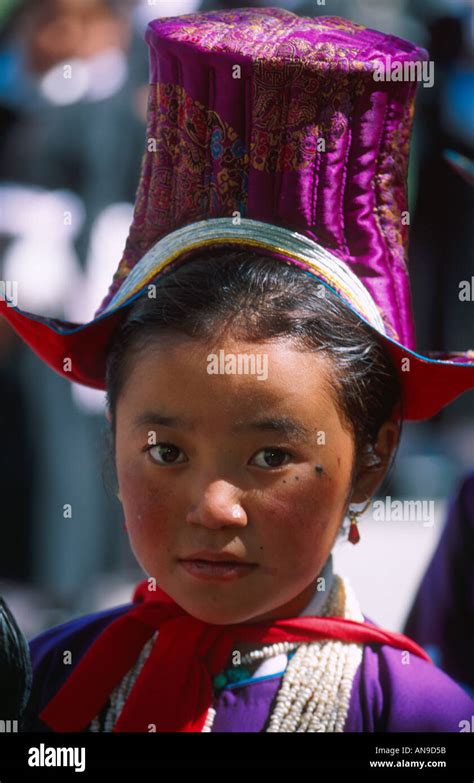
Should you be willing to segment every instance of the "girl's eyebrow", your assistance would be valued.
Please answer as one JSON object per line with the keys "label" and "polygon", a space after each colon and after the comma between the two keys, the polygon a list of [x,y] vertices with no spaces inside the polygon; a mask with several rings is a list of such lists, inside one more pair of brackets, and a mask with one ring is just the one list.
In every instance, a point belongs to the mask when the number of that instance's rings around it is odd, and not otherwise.
{"label": "girl's eyebrow", "polygon": [[190,430],[194,429],[190,422],[178,417],[164,415],[156,411],[145,411],[145,412],[136,417],[133,423],[134,430],[146,425],[156,425],[173,428],[180,428]]}
{"label": "girl's eyebrow", "polygon": [[[236,420],[232,429],[234,432],[238,432],[256,430],[263,432],[268,431],[277,432],[287,437],[296,437],[303,441],[308,441],[313,432],[300,422],[288,415],[282,416],[257,418],[252,420],[240,419]],[[157,425],[167,427],[180,428],[191,431],[195,428],[191,422],[179,417],[163,415],[157,411],[145,411],[134,420],[134,430],[145,425]]]}
{"label": "girl's eyebrow", "polygon": [[287,437],[296,437],[301,440],[309,440],[312,431],[300,422],[290,416],[284,415],[285,416],[267,417],[259,418],[252,420],[237,420],[233,428],[235,432],[248,430],[269,431],[277,432]]}

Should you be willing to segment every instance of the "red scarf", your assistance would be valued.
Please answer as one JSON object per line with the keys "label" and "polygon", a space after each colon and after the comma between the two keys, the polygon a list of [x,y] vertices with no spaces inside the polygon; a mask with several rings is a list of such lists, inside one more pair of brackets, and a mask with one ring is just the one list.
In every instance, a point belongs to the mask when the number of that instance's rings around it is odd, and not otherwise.
{"label": "red scarf", "polygon": [[144,645],[157,629],[159,634],[115,725],[113,732],[201,732],[212,700],[212,678],[223,669],[238,641],[270,644],[283,641],[309,642],[324,639],[336,639],[349,642],[386,644],[412,653],[430,662],[429,656],[414,642],[402,634],[389,632],[368,624],[335,617],[301,616],[264,623],[248,623],[221,625],[206,623],[191,616],[160,588],[150,592],[147,578],[137,585],[133,598],[134,605],[126,614],[111,622],[88,649],[64,684],[40,713],[39,718],[56,732],[82,731],[100,711],[110,694],[135,663]]}

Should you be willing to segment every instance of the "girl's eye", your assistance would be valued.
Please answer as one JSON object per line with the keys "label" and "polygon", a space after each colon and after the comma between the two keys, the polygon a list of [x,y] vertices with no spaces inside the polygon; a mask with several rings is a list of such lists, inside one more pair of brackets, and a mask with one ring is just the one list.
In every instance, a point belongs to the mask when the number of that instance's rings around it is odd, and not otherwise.
{"label": "girl's eye", "polygon": [[158,464],[164,465],[167,464],[178,464],[186,461],[186,459],[176,460],[176,455],[180,453],[184,456],[184,452],[173,444],[167,443],[158,443],[158,444],[151,446],[148,450],[151,456],[152,460]]}
{"label": "girl's eye", "polygon": [[282,458],[289,457],[290,459],[292,455],[288,452],[279,448],[268,447],[258,452],[254,459],[255,460],[259,459],[259,455],[264,455],[263,458],[264,461],[260,463],[256,463],[259,467],[268,468],[273,468],[280,467],[281,465],[286,463],[282,462]]}

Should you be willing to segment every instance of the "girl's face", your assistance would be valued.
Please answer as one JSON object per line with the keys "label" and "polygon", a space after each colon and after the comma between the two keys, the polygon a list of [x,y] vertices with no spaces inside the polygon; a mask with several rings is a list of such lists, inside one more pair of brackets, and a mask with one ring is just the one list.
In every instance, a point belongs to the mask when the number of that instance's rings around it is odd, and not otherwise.
{"label": "girl's face", "polygon": [[[137,354],[116,406],[116,464],[121,497],[132,550],[146,573],[185,610],[202,621],[218,624],[265,621],[272,618],[295,616],[309,603],[346,511],[354,453],[353,439],[339,417],[330,383],[329,361],[318,354],[295,351],[288,342],[248,343],[227,339],[214,348],[175,334],[162,335],[147,352]],[[237,556],[252,566],[233,572],[208,572],[182,561],[203,552]],[[246,354],[256,359],[254,374],[209,374],[208,355]]]}

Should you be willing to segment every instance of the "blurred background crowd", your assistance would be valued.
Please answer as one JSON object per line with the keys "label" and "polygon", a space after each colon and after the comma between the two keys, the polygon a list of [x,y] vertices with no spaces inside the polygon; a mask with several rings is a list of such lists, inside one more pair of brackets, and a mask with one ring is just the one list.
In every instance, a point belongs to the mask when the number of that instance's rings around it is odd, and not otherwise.
{"label": "blurred background crowd", "polygon": [[[18,280],[19,308],[76,322],[90,321],[109,285],[123,249],[130,221],[144,147],[148,74],[148,51],[142,35],[150,19],[207,10],[266,4],[254,1],[144,0],[0,0],[0,280]],[[109,453],[103,394],[68,383],[47,368],[0,319],[0,495],[1,501],[0,590],[27,636],[74,616],[130,600],[133,586],[143,575],[129,548]],[[468,0],[276,0],[266,5],[283,7],[304,16],[337,15],[410,40],[428,49],[435,64],[435,86],[419,89],[409,176],[410,214],[410,259],[418,352],[474,349],[474,303],[459,300],[459,283],[474,276],[473,186],[446,159],[447,149],[474,159],[474,7]],[[351,577],[365,612],[380,624],[400,630],[418,584],[445,525],[449,499],[457,494],[463,477],[474,469],[474,392],[468,392],[427,423],[406,423],[395,466],[383,488],[383,496],[435,500],[436,520],[432,528],[417,522],[362,522],[360,546],[336,545],[336,561]],[[64,80],[64,64],[74,65],[74,79]],[[73,505],[72,519],[62,515],[65,502]]]}

